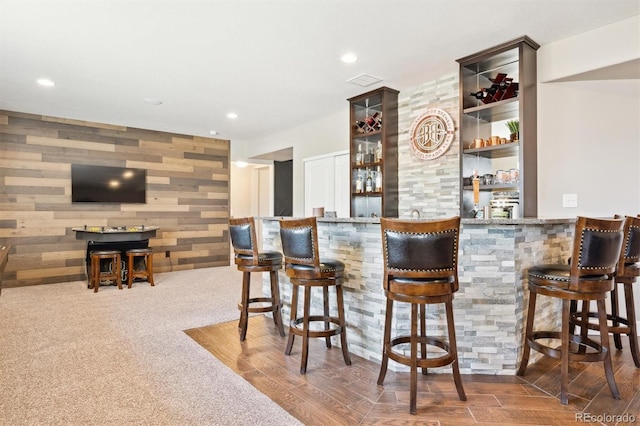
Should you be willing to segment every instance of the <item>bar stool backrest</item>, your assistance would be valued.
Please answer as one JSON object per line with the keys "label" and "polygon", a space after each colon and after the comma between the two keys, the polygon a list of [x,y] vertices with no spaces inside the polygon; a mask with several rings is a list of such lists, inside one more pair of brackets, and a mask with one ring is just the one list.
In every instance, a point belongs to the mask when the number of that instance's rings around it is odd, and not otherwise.
{"label": "bar stool backrest", "polygon": [[449,219],[424,221],[389,219],[381,218],[381,223],[384,263],[385,283],[389,277],[423,278],[448,278],[453,277],[457,287],[457,271],[460,223],[460,217],[447,218]]}
{"label": "bar stool backrest", "polygon": [[282,244],[282,248],[286,264],[312,266],[319,275],[320,271],[320,264],[318,244],[317,222],[315,217],[299,219],[280,220],[280,232]]}
{"label": "bar stool backrest", "polygon": [[626,216],[624,224],[624,237],[622,249],[620,253],[620,257],[618,261],[618,268],[616,272],[618,276],[626,276],[625,267],[637,263],[640,259],[640,217]]}
{"label": "bar stool backrest", "polygon": [[247,217],[245,218],[235,218],[229,219],[229,232],[232,243],[237,264],[241,262],[245,264],[251,257],[253,265],[258,265],[259,258],[258,253],[258,249],[256,241],[255,222],[254,217]]}
{"label": "bar stool backrest", "polygon": [[570,277],[570,290],[579,291],[579,282],[581,277],[605,275],[611,276],[616,270],[622,247],[624,221],[620,219],[601,219],[582,217],[578,216],[575,227],[572,259],[578,259],[578,262],[571,262]]}

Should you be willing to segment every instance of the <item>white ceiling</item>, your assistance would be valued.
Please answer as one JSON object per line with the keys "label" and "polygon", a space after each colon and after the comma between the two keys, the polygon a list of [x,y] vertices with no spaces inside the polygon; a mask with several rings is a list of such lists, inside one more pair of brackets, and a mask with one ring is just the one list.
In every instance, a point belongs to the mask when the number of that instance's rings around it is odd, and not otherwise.
{"label": "white ceiling", "polygon": [[[640,0],[250,0],[0,0],[0,109],[25,112],[205,136],[214,128],[225,139],[245,141],[286,129],[335,113],[346,107],[346,99],[383,85],[404,90],[457,70],[456,59],[525,34],[542,45],[640,14]],[[364,72],[384,79],[381,83],[364,88],[346,81]],[[344,65],[338,58],[347,50],[357,54],[359,61]],[[36,84],[36,79],[44,77],[54,80],[57,86],[47,89]],[[143,97],[163,100],[162,106],[145,105]],[[239,115],[234,121],[225,117],[231,110]]]}

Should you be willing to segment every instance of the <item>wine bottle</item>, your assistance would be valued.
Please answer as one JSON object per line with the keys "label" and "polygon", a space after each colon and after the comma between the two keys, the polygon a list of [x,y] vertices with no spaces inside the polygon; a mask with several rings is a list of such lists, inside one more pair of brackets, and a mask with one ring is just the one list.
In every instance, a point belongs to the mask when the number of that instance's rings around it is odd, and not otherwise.
{"label": "wine bottle", "polygon": [[372,192],[373,190],[373,182],[371,174],[367,168],[367,175],[365,188],[365,192]]}
{"label": "wine bottle", "polygon": [[477,99],[481,100],[485,98],[488,95],[484,88],[480,90],[476,92],[471,92],[470,95],[475,97]]}
{"label": "wine bottle", "polygon": [[356,180],[356,187],[355,192],[358,193],[362,193],[363,187],[362,189],[363,183],[362,178],[360,172],[358,172]]}
{"label": "wine bottle", "polygon": [[363,121],[357,121],[355,122],[356,126],[356,129],[358,133],[364,133],[366,132],[365,127],[366,129],[366,123]]}
{"label": "wine bottle", "polygon": [[376,192],[380,192],[382,189],[382,173],[380,167],[381,166],[378,166],[375,180],[375,190]]}
{"label": "wine bottle", "polygon": [[358,150],[356,154],[356,161],[355,159],[356,165],[362,165],[363,163],[363,159],[362,146],[360,143],[358,146]]}

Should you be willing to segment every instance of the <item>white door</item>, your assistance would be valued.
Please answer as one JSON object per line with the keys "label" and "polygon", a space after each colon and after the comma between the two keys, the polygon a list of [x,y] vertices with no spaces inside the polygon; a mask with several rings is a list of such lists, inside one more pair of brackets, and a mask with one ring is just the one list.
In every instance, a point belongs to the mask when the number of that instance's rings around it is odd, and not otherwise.
{"label": "white door", "polygon": [[334,160],[333,156],[321,158],[310,160],[305,160],[304,164],[305,188],[305,204],[304,208],[305,216],[313,216],[313,207],[324,207],[325,211],[335,211],[334,197],[335,189],[335,183]]}

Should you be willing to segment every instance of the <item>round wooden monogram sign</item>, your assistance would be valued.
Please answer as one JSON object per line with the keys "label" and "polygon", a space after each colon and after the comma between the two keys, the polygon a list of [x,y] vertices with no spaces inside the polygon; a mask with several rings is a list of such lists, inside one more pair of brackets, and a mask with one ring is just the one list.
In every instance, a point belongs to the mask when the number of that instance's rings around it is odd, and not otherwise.
{"label": "round wooden monogram sign", "polygon": [[411,144],[414,154],[418,157],[425,160],[429,160],[437,158],[444,154],[450,146],[454,136],[455,127],[451,118],[447,112],[436,108],[427,110],[413,122],[410,132]]}

